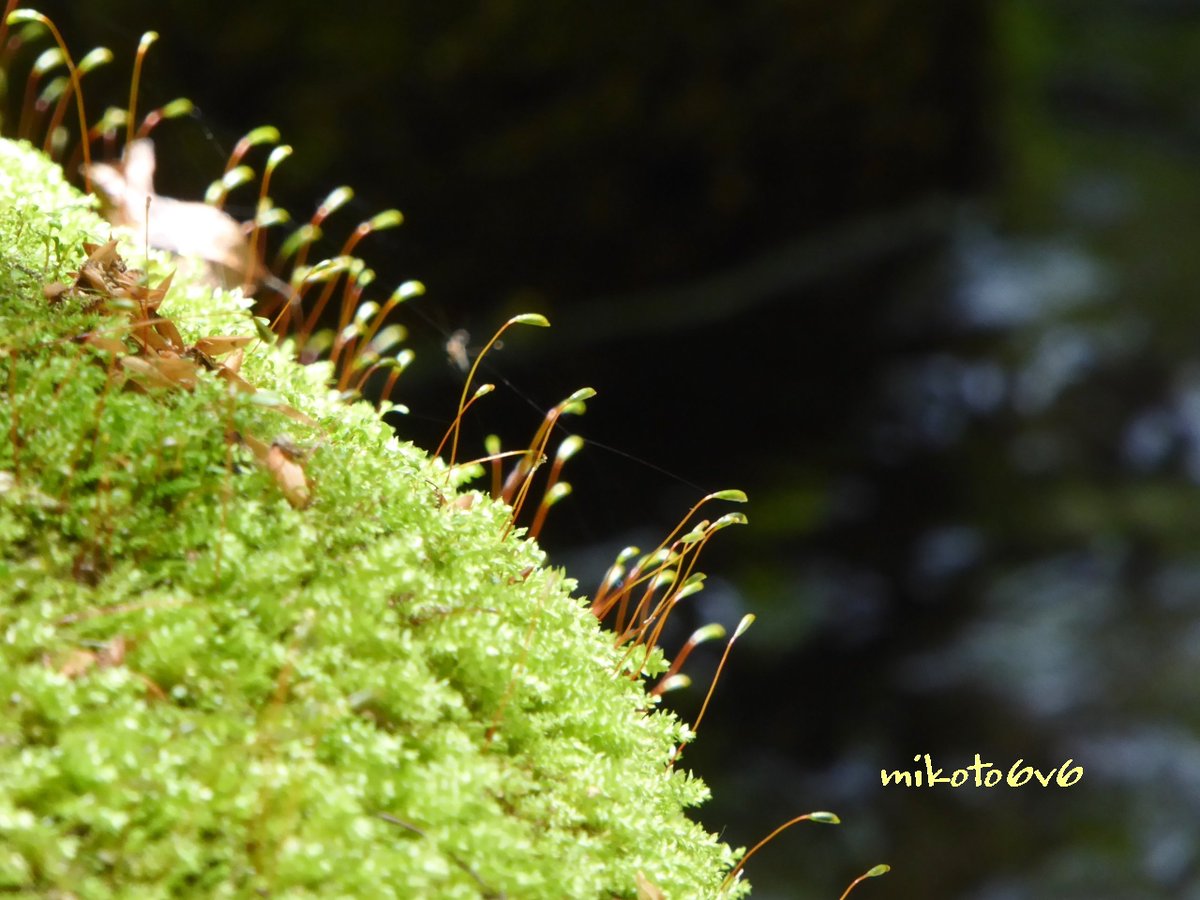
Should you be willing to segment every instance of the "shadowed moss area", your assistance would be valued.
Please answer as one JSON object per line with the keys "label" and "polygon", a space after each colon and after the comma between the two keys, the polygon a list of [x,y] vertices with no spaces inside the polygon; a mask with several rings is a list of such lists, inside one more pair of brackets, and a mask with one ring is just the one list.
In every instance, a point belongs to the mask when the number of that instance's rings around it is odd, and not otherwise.
{"label": "shadowed moss area", "polygon": [[[256,339],[247,345],[241,375],[258,393],[234,390],[216,372],[201,370],[194,384],[155,384],[122,362],[137,323],[72,292],[48,301],[44,285],[71,282],[86,256],[82,243],[107,240],[109,231],[53,165],[23,145],[0,141],[0,635],[0,889],[12,896],[44,896],[61,889],[85,898],[207,895],[588,898],[650,896],[653,884],[670,897],[714,897],[737,855],[683,812],[708,796],[702,782],[667,764],[687,727],[653,705],[641,682],[614,675],[621,658],[562,573],[548,568],[536,544],[505,533],[508,508],[454,486],[441,463],[396,437],[374,408],[340,402],[326,386],[327,369],[294,365],[282,350]],[[210,336],[257,335],[243,299],[176,278],[160,308],[189,345]],[[298,446],[312,502],[290,502],[278,476],[251,447]],[[163,259],[151,259],[147,284],[158,285],[169,269]]]}

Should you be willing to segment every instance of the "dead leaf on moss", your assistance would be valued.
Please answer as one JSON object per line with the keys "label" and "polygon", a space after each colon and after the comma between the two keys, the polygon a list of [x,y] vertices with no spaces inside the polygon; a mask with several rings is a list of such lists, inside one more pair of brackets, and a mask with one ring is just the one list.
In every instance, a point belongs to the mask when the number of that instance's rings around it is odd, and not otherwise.
{"label": "dead leaf on moss", "polygon": [[71,651],[67,657],[57,668],[58,672],[72,679],[78,678],[94,668],[100,669],[117,667],[124,663],[128,647],[126,639],[122,636],[118,636],[101,645],[96,651],[78,648]]}
{"label": "dead leaf on moss", "polygon": [[[48,656],[43,658],[44,663],[72,680],[77,680],[93,671],[124,666],[128,650],[132,647],[133,641],[119,635],[100,645],[94,650],[79,648],[73,649],[59,665],[53,666]],[[146,676],[130,669],[132,674],[143,682],[148,693],[158,700],[166,700],[166,694],[156,683]]]}
{"label": "dead leaf on moss", "polygon": [[127,372],[131,376],[145,387],[182,388],[188,390],[194,389],[197,382],[197,370],[195,364],[190,360],[168,351],[158,355],[145,357],[131,356],[120,357],[120,364]]}
{"label": "dead leaf on moss", "polygon": [[87,672],[96,662],[96,654],[90,651],[78,649],[72,651],[65,661],[58,667],[58,672],[73,680]]}
{"label": "dead leaf on moss", "polygon": [[303,468],[295,458],[277,444],[273,444],[269,451],[266,465],[286,497],[293,506],[300,508],[307,506],[311,499],[310,488]]}
{"label": "dead leaf on moss", "polygon": [[126,346],[120,339],[95,333],[91,333],[83,337],[83,342],[89,345],[113,354],[118,357],[124,355],[127,351]]}
{"label": "dead leaf on moss", "polygon": [[250,448],[258,462],[266,468],[290,504],[297,509],[304,509],[311,501],[311,487],[302,464],[305,454],[289,439],[282,435],[269,445],[251,435],[243,435],[240,440]]}
{"label": "dead leaf on moss", "polygon": [[[204,337],[188,347],[174,322],[157,313],[170,288],[174,273],[168,274],[156,287],[145,284],[143,272],[127,267],[119,255],[116,238],[101,244],[84,242],[87,258],[75,274],[74,284],[49,283],[42,289],[49,303],[58,304],[70,297],[85,299],[87,309],[95,309],[111,316],[125,315],[128,319],[130,348],[122,339],[98,333],[86,335],[83,342],[114,354],[120,364],[120,371],[138,387],[177,387],[190,390],[196,386],[200,368],[215,372],[242,393],[255,394],[259,390],[239,375],[245,349],[255,338],[244,335],[215,335]],[[280,403],[271,407],[307,427],[317,427],[316,421],[291,406]],[[222,356],[229,356],[224,362],[217,360]]]}
{"label": "dead leaf on moss", "polygon": [[638,871],[635,876],[636,880],[637,894],[637,900],[665,900],[665,895],[660,888],[644,876],[642,872]]}
{"label": "dead leaf on moss", "polygon": [[216,357],[235,351],[239,351],[250,343],[254,338],[250,336],[212,336],[197,340],[193,347],[209,356]]}
{"label": "dead leaf on moss", "polygon": [[153,142],[145,137],[128,143],[118,163],[97,163],[88,168],[88,174],[102,201],[106,217],[115,225],[129,227],[136,235],[146,235],[149,245],[181,256],[200,258],[209,268],[202,276],[213,285],[229,288],[257,284],[262,275],[242,226],[227,213],[205,203],[179,200],[156,193],[153,184],[156,162]]}
{"label": "dead leaf on moss", "polygon": [[[141,391],[197,388],[201,371],[212,371],[238,392],[253,396],[265,406],[309,428],[319,427],[315,419],[287,404],[270,392],[263,392],[240,375],[246,348],[255,338],[242,335],[218,335],[201,338],[189,347],[172,320],[157,313],[172,283],[170,274],[156,286],[148,286],[141,272],[129,269],[119,255],[116,238],[102,244],[84,243],[87,258],[81,265],[71,286],[56,281],[43,287],[48,303],[60,304],[70,297],[84,299],[85,308],[128,320],[124,338],[96,331],[80,338],[83,343],[113,355],[112,373],[123,381],[127,388]],[[250,447],[257,460],[266,468],[292,506],[304,509],[311,500],[311,486],[303,468],[303,454],[285,437],[269,445],[250,435],[237,438]]]}
{"label": "dead leaf on moss", "polygon": [[56,305],[61,302],[63,295],[67,293],[71,290],[71,286],[58,281],[49,283],[43,285],[43,293],[45,297],[52,305]]}

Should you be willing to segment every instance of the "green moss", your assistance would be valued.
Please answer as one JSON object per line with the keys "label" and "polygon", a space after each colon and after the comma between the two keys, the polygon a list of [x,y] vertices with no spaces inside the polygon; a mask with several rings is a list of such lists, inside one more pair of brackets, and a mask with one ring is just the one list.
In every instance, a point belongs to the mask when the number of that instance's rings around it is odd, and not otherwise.
{"label": "green moss", "polygon": [[[535,543],[504,534],[508,509],[482,496],[457,505],[442,463],[397,438],[372,407],[341,402],[325,387],[326,370],[293,364],[282,349],[258,342],[248,349],[242,375],[318,422],[309,428],[206,372],[194,389],[131,390],[112,377],[113,358],[81,338],[104,333],[127,341],[128,319],[100,315],[78,299],[49,304],[42,285],[70,279],[84,257],[82,242],[106,239],[108,230],[55,167],[24,145],[0,141],[0,635],[0,889],[15,896],[46,896],[63,889],[85,898],[213,895],[576,898],[637,896],[637,872],[674,898],[712,897],[737,856],[683,812],[707,797],[703,783],[667,763],[687,728],[654,706],[641,683],[612,675],[620,656],[563,574],[549,568]],[[191,342],[204,335],[256,333],[240,297],[176,282],[161,309]],[[311,451],[305,467],[314,491],[311,505],[297,510],[238,435],[270,442],[285,435]]]}

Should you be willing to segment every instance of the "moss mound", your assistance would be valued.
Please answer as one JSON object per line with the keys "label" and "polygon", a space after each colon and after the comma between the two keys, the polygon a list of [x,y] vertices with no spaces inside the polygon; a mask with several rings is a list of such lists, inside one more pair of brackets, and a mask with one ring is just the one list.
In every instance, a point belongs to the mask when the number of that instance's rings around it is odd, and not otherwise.
{"label": "moss mound", "polygon": [[[138,318],[118,296],[44,290],[48,283],[72,284],[87,255],[82,244],[106,239],[110,231],[52,164],[24,145],[0,141],[0,654],[0,890],[12,896],[147,897],[181,896],[542,897],[714,897],[736,855],[683,812],[707,796],[703,783],[667,763],[687,728],[654,707],[641,682],[614,676],[620,656],[563,574],[548,568],[536,544],[505,533],[507,509],[483,496],[457,492],[440,461],[397,439],[371,406],[340,402],[326,387],[327,369],[296,366],[280,348],[256,339],[247,344],[240,376],[259,391],[234,390],[218,369],[195,365],[195,378],[161,379],[136,363]],[[242,298],[176,279],[159,308],[191,349],[206,336],[257,335]],[[157,285],[167,268],[152,259],[148,284]]]}

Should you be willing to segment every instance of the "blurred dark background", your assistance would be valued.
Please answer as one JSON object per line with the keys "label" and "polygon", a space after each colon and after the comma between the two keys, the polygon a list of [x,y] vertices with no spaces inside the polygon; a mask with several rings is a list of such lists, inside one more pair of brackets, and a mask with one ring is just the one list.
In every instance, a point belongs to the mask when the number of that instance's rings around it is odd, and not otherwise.
{"label": "blurred dark background", "polygon": [[[747,866],[759,898],[829,898],[878,861],[894,867],[855,896],[970,900],[1200,898],[1200,503],[1200,252],[1200,3],[1187,0],[746,0],[740,4],[310,2],[41,2],[78,54],[104,43],[120,61],[88,78],[92,114],[124,102],[129,61],[144,29],[162,33],[148,58],[142,110],[186,94],[201,112],[158,129],[160,192],[197,198],[241,133],[269,122],[297,149],[272,182],[275,199],[304,219],[330,188],[348,182],[358,197],[328,228],[339,236],[376,211],[397,205],[409,221],[362,244],[383,298],[402,279],[420,278],[430,291],[402,314],[419,360],[401,382],[401,435],[432,447],[451,419],[462,382],[443,345],[460,328],[477,349],[510,314],[541,311],[555,328],[512,333],[483,376],[501,387],[469,413],[469,447],[491,431],[520,447],[548,407],[584,384],[600,391],[584,417],[566,424],[593,442],[567,469],[576,493],[553,511],[543,542],[588,591],[622,545],[653,546],[701,493],[731,486],[749,491],[751,528],[724,531],[707,552],[710,587],[695,598],[690,625],[759,616],[734,652],[698,741],[684,757],[715,790],[699,817],[735,845],[750,845],[793,814],[831,808],[843,826],[799,825]],[[878,774],[927,753],[947,771],[981,757],[1005,769],[1019,758],[1047,770],[1072,757],[1086,772],[1074,788],[882,788]],[[693,719],[718,650],[688,664],[697,685],[671,702]]]}

